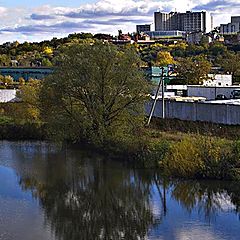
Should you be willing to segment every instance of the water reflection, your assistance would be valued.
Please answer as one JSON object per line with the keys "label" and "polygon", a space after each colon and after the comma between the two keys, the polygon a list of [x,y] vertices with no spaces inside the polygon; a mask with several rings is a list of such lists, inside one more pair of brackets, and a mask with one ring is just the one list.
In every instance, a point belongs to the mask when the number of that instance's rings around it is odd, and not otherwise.
{"label": "water reflection", "polygon": [[[44,212],[45,220],[52,230],[57,239],[71,240],[84,239],[145,239],[149,236],[155,236],[154,230],[158,229],[167,222],[172,210],[173,202],[175,207],[178,202],[189,214],[197,212],[199,216],[203,215],[209,224],[214,222],[218,214],[229,212],[238,216],[240,209],[240,185],[235,183],[196,181],[175,181],[163,178],[160,174],[150,170],[133,170],[118,162],[114,162],[89,153],[72,150],[59,151],[44,144],[7,144],[7,150],[0,149],[0,153],[10,151],[12,157],[4,163],[16,171],[22,191],[30,191],[33,197],[38,200],[40,205]],[[0,158],[0,165],[4,162]],[[163,236],[162,232],[157,234]]]}
{"label": "water reflection", "polygon": [[[88,156],[84,156],[79,152],[65,152],[60,155],[52,154],[45,162],[37,157],[32,159],[31,164],[31,170],[27,167],[25,162],[18,162],[17,171],[20,177],[19,183],[23,190],[31,190],[34,197],[38,198],[42,207],[45,212],[46,219],[50,224],[56,235],[61,239],[97,239],[97,235],[101,239],[143,239],[147,234],[149,227],[154,221],[149,200],[150,190],[150,186],[144,183],[128,169],[120,169],[117,164],[114,166],[108,162],[96,157],[93,159]],[[14,156],[18,159],[25,159],[22,151],[16,153],[22,156]]]}

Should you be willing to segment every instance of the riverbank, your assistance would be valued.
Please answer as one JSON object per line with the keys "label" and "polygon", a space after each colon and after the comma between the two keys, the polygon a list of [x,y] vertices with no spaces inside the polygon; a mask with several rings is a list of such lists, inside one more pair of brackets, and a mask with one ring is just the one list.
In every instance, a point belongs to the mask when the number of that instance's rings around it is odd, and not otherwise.
{"label": "riverbank", "polygon": [[38,140],[42,141],[48,139],[48,136],[46,128],[43,124],[33,123],[18,124],[9,122],[7,123],[0,123],[0,139],[2,140],[17,141],[34,140]]}
{"label": "riverbank", "polygon": [[201,134],[188,134],[180,132],[171,133],[169,132],[165,132],[149,129],[150,141],[148,144],[148,149],[138,153],[137,158],[143,162],[144,166],[152,168],[157,167],[161,169],[166,175],[183,178],[200,179],[236,180],[240,181],[240,141],[217,137],[200,135]]}
{"label": "riverbank", "polygon": [[[238,127],[218,126],[209,125],[205,123],[193,123],[187,124],[177,120],[175,121],[169,120],[160,121],[155,119],[150,128],[146,128],[142,133],[141,139],[135,142],[122,140],[118,142],[110,143],[110,142],[103,147],[95,147],[85,143],[79,144],[76,147],[88,148],[101,153],[112,158],[120,159],[129,162],[138,168],[161,169],[164,174],[168,176],[184,178],[199,179],[240,180],[240,142],[237,135],[239,130]],[[0,139],[5,140],[17,141],[20,140],[48,140],[46,126],[42,124],[31,123],[25,124],[2,123],[0,126]]]}
{"label": "riverbank", "polygon": [[232,140],[238,140],[240,135],[240,126],[234,125],[228,125],[218,124],[206,122],[185,121],[176,119],[168,119],[154,118],[152,119],[151,128],[153,129],[170,133],[174,134],[176,132],[186,133],[197,134],[205,136],[211,136],[229,139]]}

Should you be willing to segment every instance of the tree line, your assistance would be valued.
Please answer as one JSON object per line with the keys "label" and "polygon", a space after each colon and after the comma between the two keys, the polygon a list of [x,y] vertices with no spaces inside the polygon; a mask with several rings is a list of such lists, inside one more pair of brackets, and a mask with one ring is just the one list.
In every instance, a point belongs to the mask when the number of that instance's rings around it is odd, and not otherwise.
{"label": "tree line", "polygon": [[[188,44],[185,42],[179,42],[175,44],[167,43],[157,43],[149,45],[135,43],[134,45],[142,61],[141,65],[144,66],[154,65],[156,66],[176,63],[175,64],[179,66],[178,71],[181,76],[180,79],[184,80],[181,84],[188,83],[192,83],[197,84],[196,79],[191,80],[193,76],[199,75],[199,72],[189,73],[186,74],[186,69],[203,68],[205,69],[204,73],[210,72],[209,67],[213,66],[219,68],[222,73],[228,73],[233,75],[233,80],[238,83],[240,76],[239,68],[240,70],[240,49],[237,44],[235,45],[228,46],[220,42],[207,43],[203,41],[199,44]],[[108,34],[96,34],[94,35],[90,33],[75,33],[68,36],[68,37],[37,42],[32,43],[28,42],[20,43],[16,41],[11,43],[10,42],[0,45],[0,65],[3,66],[45,66],[49,67],[59,65],[59,59],[67,47],[77,44],[93,43],[100,40],[103,41],[110,41],[115,38]],[[187,75],[191,75],[191,79],[187,79],[182,77]]]}

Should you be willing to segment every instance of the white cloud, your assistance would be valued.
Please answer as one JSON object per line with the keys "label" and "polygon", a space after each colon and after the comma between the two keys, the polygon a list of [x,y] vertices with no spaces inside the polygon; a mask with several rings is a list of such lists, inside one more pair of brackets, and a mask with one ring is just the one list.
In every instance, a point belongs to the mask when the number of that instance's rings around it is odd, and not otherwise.
{"label": "white cloud", "polygon": [[8,9],[0,7],[0,12],[3,17],[0,23],[0,42],[12,40],[32,40],[36,41],[55,36],[61,36],[73,32],[94,32],[92,33],[102,32],[116,34],[118,29],[121,29],[125,32],[133,32],[137,23],[153,23],[153,12],[158,10],[167,12],[171,11],[202,10],[207,10],[213,14],[215,26],[221,23],[230,22],[230,15],[237,15],[240,11],[240,0],[159,0],[113,0],[100,0],[95,3],[84,4],[79,6],[79,8],[55,7],[46,5],[31,9]]}
{"label": "white cloud", "polygon": [[0,7],[0,13],[1,15],[6,13],[7,11],[7,9],[3,7]]}

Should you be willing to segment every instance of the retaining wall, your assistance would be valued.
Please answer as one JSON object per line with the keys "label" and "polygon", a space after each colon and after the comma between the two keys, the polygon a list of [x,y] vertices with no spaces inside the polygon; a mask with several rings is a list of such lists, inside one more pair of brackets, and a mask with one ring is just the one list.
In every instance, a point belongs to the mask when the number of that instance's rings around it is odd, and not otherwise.
{"label": "retaining wall", "polygon": [[[165,101],[165,114],[166,118],[175,119],[194,121],[201,121],[221,124],[232,125],[240,125],[240,105],[215,104],[205,103],[199,103],[179,102]],[[154,113],[154,117],[162,117],[162,102],[158,99]],[[151,108],[152,101],[146,104],[146,112],[149,116]]]}

